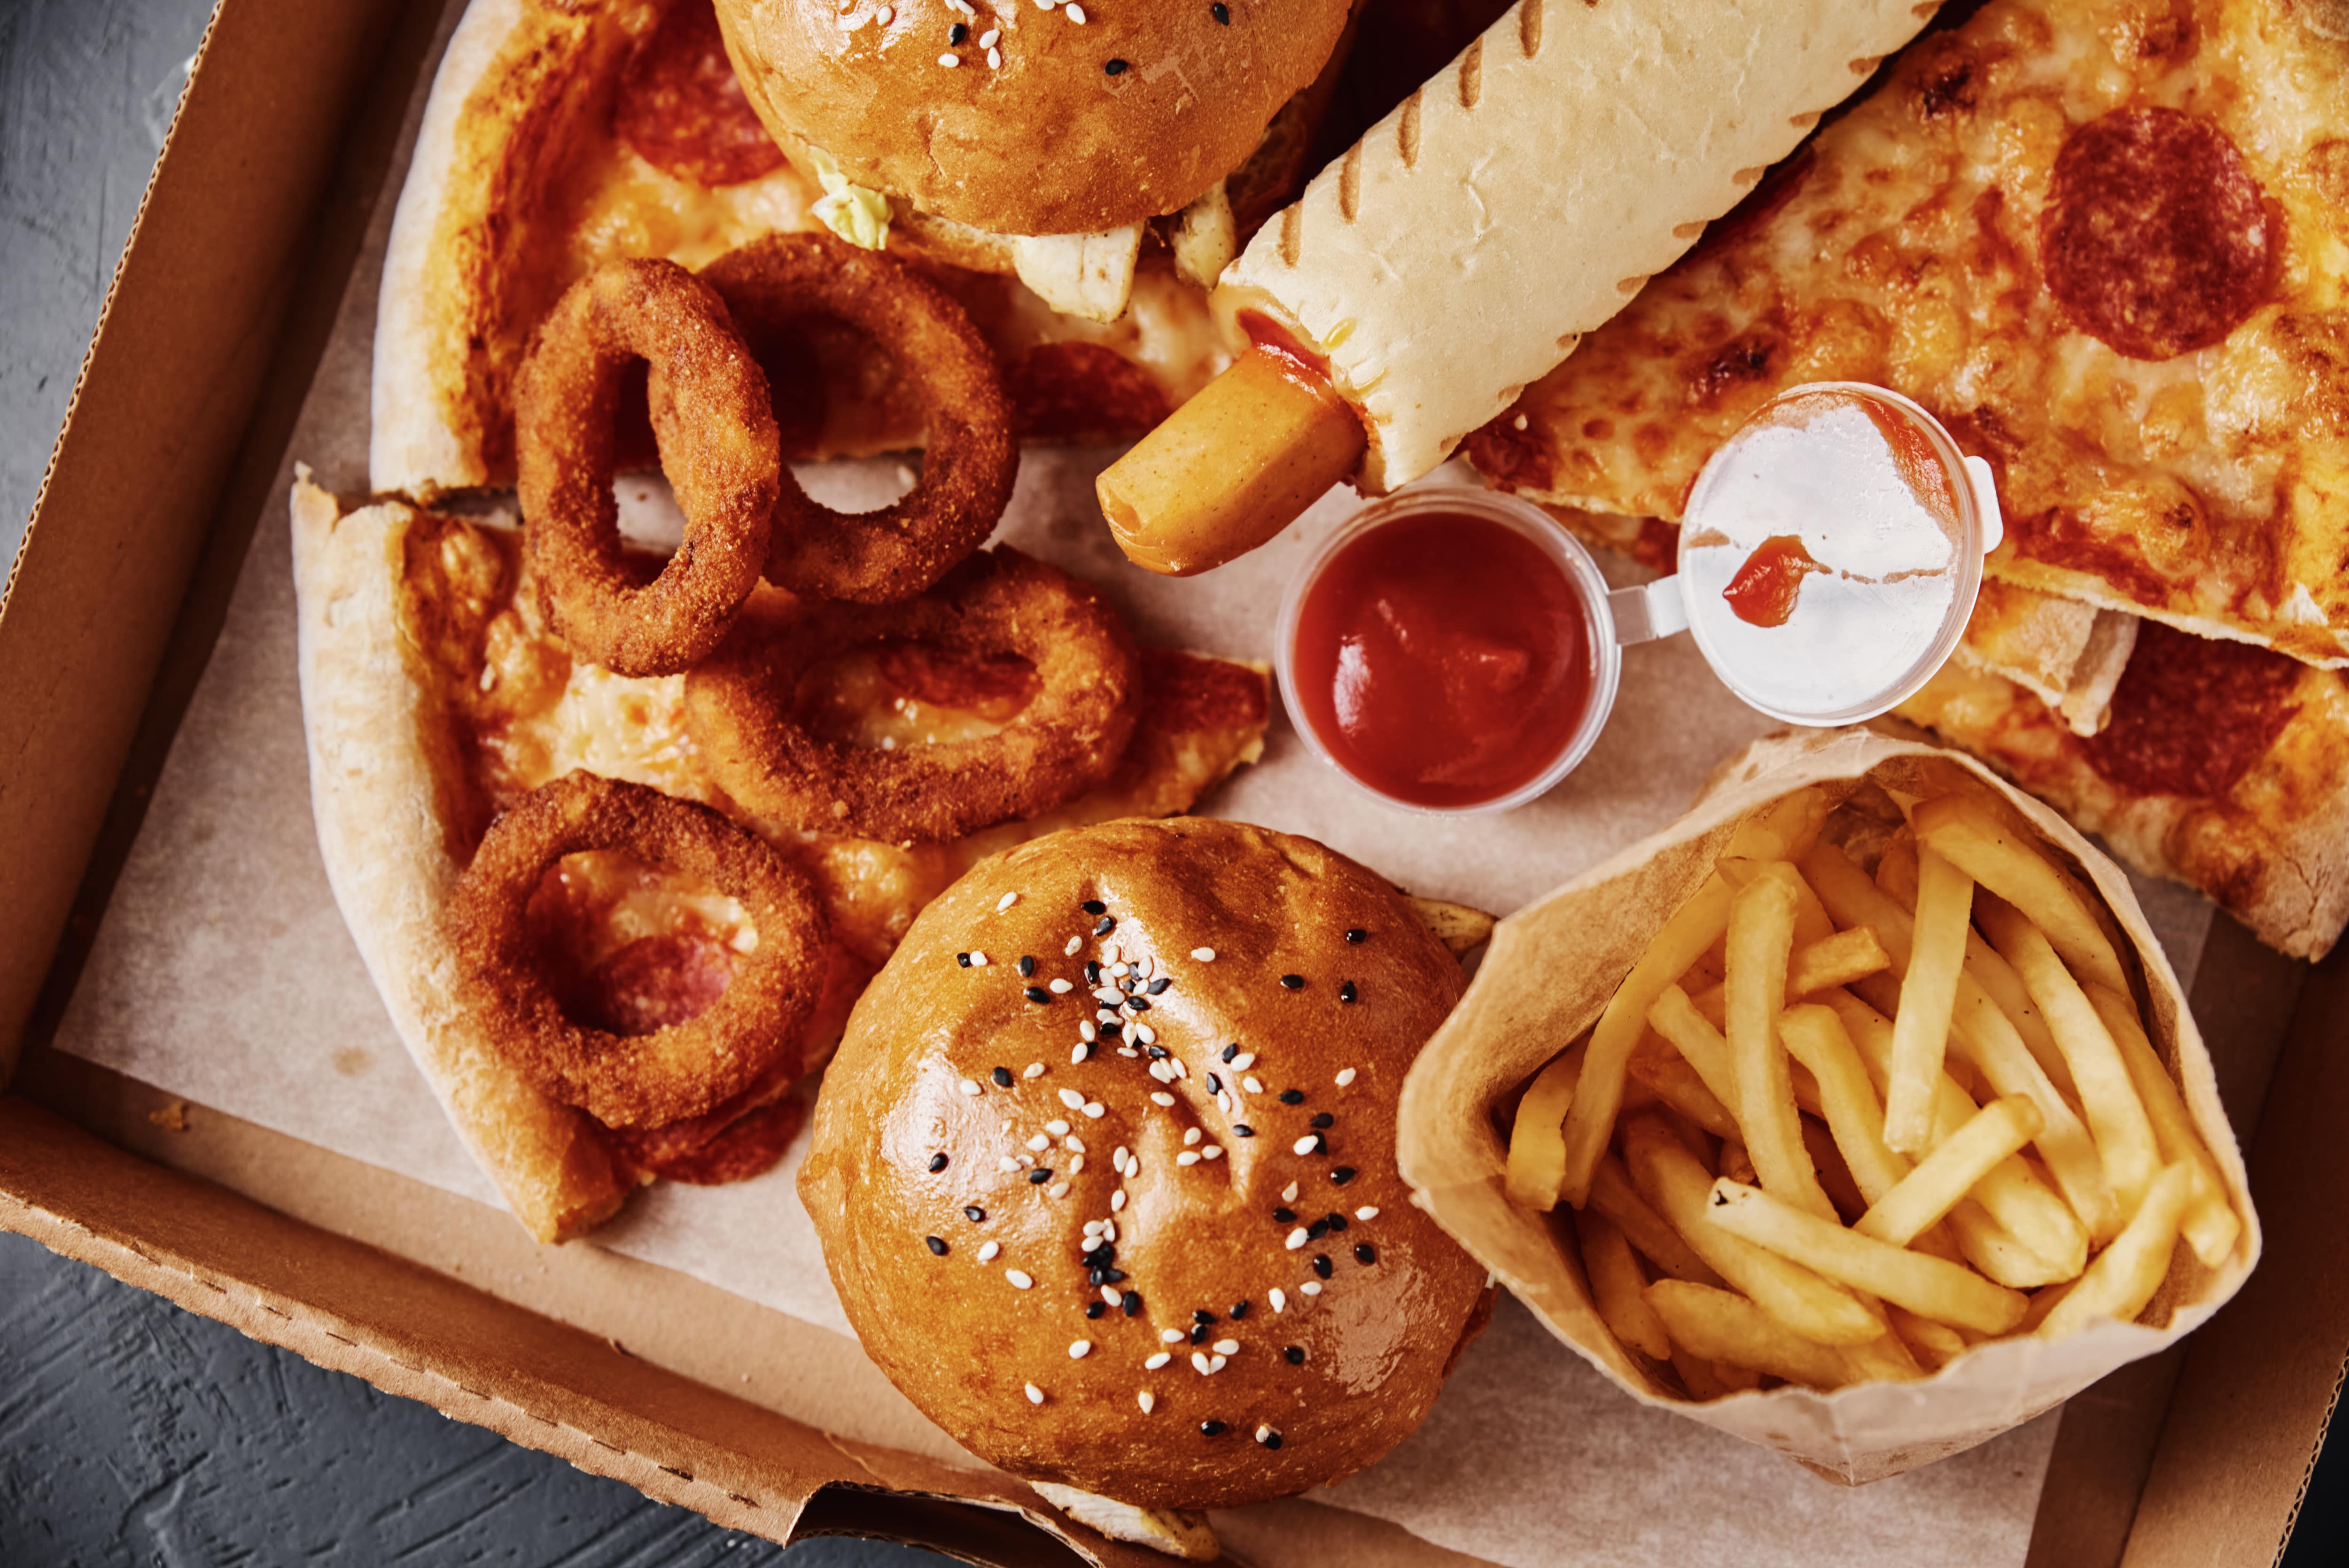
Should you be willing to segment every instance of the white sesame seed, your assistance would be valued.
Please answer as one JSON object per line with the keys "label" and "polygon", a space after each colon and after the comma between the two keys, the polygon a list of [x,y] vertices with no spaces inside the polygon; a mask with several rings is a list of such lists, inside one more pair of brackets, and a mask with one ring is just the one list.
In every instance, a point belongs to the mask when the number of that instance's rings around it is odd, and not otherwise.
{"label": "white sesame seed", "polygon": [[1080,1020],[1080,1035],[1081,1039],[1089,1045],[1098,1039],[1098,1032],[1095,1025],[1092,1021]]}
{"label": "white sesame seed", "polygon": [[1081,1172],[1084,1165],[1084,1156],[1080,1153],[1072,1155],[1067,1168],[1069,1174],[1072,1176]]}
{"label": "white sesame seed", "polygon": [[1025,1167],[1032,1168],[1036,1165],[1036,1161],[1031,1154],[1021,1153],[1018,1157],[1019,1163]]}
{"label": "white sesame seed", "polygon": [[1171,1328],[1161,1331],[1162,1342],[1172,1345],[1182,1343],[1186,1336],[1184,1330]]}
{"label": "white sesame seed", "polygon": [[1001,65],[1001,55],[999,49],[993,47],[988,47],[986,54],[986,60],[990,69],[999,68]]}
{"label": "white sesame seed", "polygon": [[1103,1007],[1096,1010],[1095,1021],[1102,1024],[1116,1023],[1120,1021],[1120,1016],[1113,1008]]}
{"label": "white sesame seed", "polygon": [[1104,1222],[1098,1220],[1088,1220],[1084,1225],[1084,1232],[1089,1236],[1098,1232]]}
{"label": "white sesame seed", "polygon": [[1137,1402],[1142,1412],[1146,1415],[1152,1414],[1154,1405],[1154,1396],[1150,1390],[1143,1390],[1137,1393]]}
{"label": "white sesame seed", "polygon": [[982,1263],[991,1262],[1001,1251],[999,1242],[989,1241],[982,1244],[978,1253],[978,1260]]}
{"label": "white sesame seed", "polygon": [[1175,1102],[1174,1097],[1162,1091],[1152,1092],[1149,1098],[1152,1102],[1163,1108],[1171,1108]]}
{"label": "white sesame seed", "polygon": [[1071,0],[1063,9],[1071,20],[1081,26],[1085,23],[1086,17],[1082,6]]}
{"label": "white sesame seed", "polygon": [[1101,1233],[1103,1239],[1113,1243],[1117,1239],[1117,1230],[1113,1221],[1104,1220],[1102,1223],[1102,1229]]}
{"label": "white sesame seed", "polygon": [[1086,1147],[1081,1140],[1071,1132],[1063,1138],[1063,1148],[1071,1152],[1081,1156],[1088,1152]]}
{"label": "white sesame seed", "polygon": [[1301,1250],[1310,1239],[1308,1230],[1301,1225],[1292,1230],[1286,1239],[1286,1249],[1291,1251]]}
{"label": "white sesame seed", "polygon": [[1071,984],[1064,978],[1055,978],[1050,982],[1047,988],[1050,993],[1056,995],[1066,995],[1073,989]]}
{"label": "white sesame seed", "polygon": [[1059,1091],[1059,1098],[1064,1105],[1072,1109],[1081,1109],[1085,1102],[1085,1096],[1076,1091],[1064,1088]]}
{"label": "white sesame seed", "polygon": [[1185,1146],[1195,1146],[1200,1141],[1203,1135],[1198,1128],[1195,1127],[1186,1130],[1182,1140]]}
{"label": "white sesame seed", "polygon": [[1111,1205],[1112,1212],[1121,1212],[1125,1205],[1126,1194],[1122,1189],[1113,1192],[1111,1201]]}
{"label": "white sesame seed", "polygon": [[1226,1357],[1238,1353],[1241,1347],[1239,1342],[1235,1339],[1226,1338],[1215,1342],[1211,1347],[1216,1354]]}
{"label": "white sesame seed", "polygon": [[971,965],[975,967],[983,967],[988,965],[989,960],[985,952],[974,951],[970,954]]}
{"label": "white sesame seed", "polygon": [[1216,1105],[1228,1116],[1236,1114],[1236,1105],[1232,1096],[1227,1089],[1216,1096]]}
{"label": "white sesame seed", "polygon": [[1009,910],[1018,903],[1019,895],[1017,892],[1007,892],[999,899],[996,908],[999,913]]}
{"label": "white sesame seed", "polygon": [[1309,1296],[1318,1296],[1322,1292],[1322,1284],[1317,1280],[1309,1280],[1303,1283],[1300,1286],[1300,1292]]}
{"label": "white sesame seed", "polygon": [[[1137,1025],[1134,1030],[1135,1037],[1143,1044],[1147,1045],[1154,1043],[1156,1039],[1155,1030],[1149,1025]],[[1177,1072],[1181,1071],[1179,1064],[1177,1064]]]}
{"label": "white sesame seed", "polygon": [[1256,1429],[1254,1436],[1257,1441],[1263,1443],[1272,1435],[1272,1429],[1268,1425],[1260,1424]]}
{"label": "white sesame seed", "polygon": [[1103,944],[1101,961],[1105,965],[1119,961],[1123,956],[1121,944],[1113,940]]}
{"label": "white sesame seed", "polygon": [[1064,946],[1064,955],[1073,956],[1081,951],[1082,944],[1082,936],[1071,936]]}
{"label": "white sesame seed", "polygon": [[1040,1061],[1030,1064],[1023,1071],[1022,1077],[1030,1079],[1042,1076],[1046,1070],[1045,1064]]}
{"label": "white sesame seed", "polygon": [[1269,1291],[1269,1299],[1277,1315],[1285,1312],[1287,1302],[1286,1293],[1277,1287]]}
{"label": "white sesame seed", "polygon": [[1081,1113],[1089,1119],[1098,1119],[1105,1115],[1105,1105],[1098,1101],[1088,1101],[1081,1109]]}
{"label": "white sesame seed", "polygon": [[1246,1092],[1252,1094],[1261,1094],[1265,1092],[1261,1082],[1252,1075],[1242,1078],[1242,1087]]}
{"label": "white sesame seed", "polygon": [[1185,1150],[1176,1156],[1177,1166],[1187,1167],[1197,1164],[1201,1158],[1195,1151]]}
{"label": "white sesame seed", "polygon": [[1116,1053],[1123,1057],[1131,1058],[1138,1058],[1141,1054],[1137,1049],[1130,1046],[1121,1046]]}
{"label": "white sesame seed", "polygon": [[1376,1218],[1380,1212],[1376,1206],[1361,1206],[1355,1211],[1355,1218],[1367,1222]]}
{"label": "white sesame seed", "polygon": [[894,21],[894,7],[885,5],[878,10],[875,18],[880,25],[886,26]]}
{"label": "white sesame seed", "polygon": [[1062,1181],[1051,1184],[1048,1189],[1049,1195],[1055,1200],[1064,1198],[1071,1189],[1069,1182]]}
{"label": "white sesame seed", "polygon": [[1284,1202],[1294,1202],[1298,1197],[1299,1190],[1299,1183],[1293,1181],[1284,1188],[1281,1195]]}
{"label": "white sesame seed", "polygon": [[1143,1363],[1145,1369],[1154,1371],[1164,1367],[1172,1361],[1171,1354],[1160,1352],[1146,1359]]}
{"label": "white sesame seed", "polygon": [[975,1079],[966,1078],[960,1080],[958,1086],[959,1091],[967,1096],[976,1097],[982,1092],[980,1086]]}
{"label": "white sesame seed", "polygon": [[1300,1156],[1311,1154],[1319,1140],[1319,1134],[1309,1134],[1296,1140],[1292,1146],[1292,1152]]}
{"label": "white sesame seed", "polygon": [[1335,1078],[1336,1084],[1340,1087],[1346,1087],[1351,1084],[1357,1076],[1356,1069],[1350,1067],[1340,1071]]}
{"label": "white sesame seed", "polygon": [[1025,1386],[1025,1393],[1030,1404],[1041,1406],[1045,1399],[1045,1393],[1036,1385],[1030,1383]]}
{"label": "white sesame seed", "polygon": [[999,1157],[999,1169],[1005,1172],[1015,1171],[1019,1169],[1019,1161],[1011,1156],[1007,1155]]}
{"label": "white sesame seed", "polygon": [[1000,1123],[1000,1132],[1008,1136],[1012,1132],[1014,1126],[1014,1120],[1009,1118],[1004,1118]]}
{"label": "white sesame seed", "polygon": [[1080,1339],[1071,1343],[1069,1347],[1069,1355],[1071,1359],[1081,1359],[1088,1354],[1092,1347],[1091,1342]]}
{"label": "white sesame seed", "polygon": [[1050,11],[1058,4],[1058,0],[1036,0],[1039,8]]}
{"label": "white sesame seed", "polygon": [[1200,946],[1192,950],[1190,955],[1194,960],[1204,963],[1213,962],[1216,955],[1214,948],[1206,946]]}
{"label": "white sesame seed", "polygon": [[1040,1152],[1049,1148],[1050,1140],[1041,1132],[1030,1137],[1027,1141],[1027,1147],[1031,1150]]}
{"label": "white sesame seed", "polygon": [[1204,1160],[1211,1161],[1221,1159],[1225,1150],[1219,1146],[1209,1144],[1200,1150],[1201,1156]]}
{"label": "white sesame seed", "polygon": [[[1230,1065],[1235,1071],[1245,1072],[1253,1066],[1257,1057],[1254,1052],[1242,1052],[1231,1058]],[[1250,1092],[1259,1092],[1252,1087]]]}
{"label": "white sesame seed", "polygon": [[1007,1270],[1005,1277],[1016,1289],[1025,1290],[1031,1288],[1034,1284],[1032,1277],[1019,1269]]}
{"label": "white sesame seed", "polygon": [[1123,1174],[1132,1155],[1126,1146],[1118,1145],[1112,1153],[1112,1167]]}
{"label": "white sesame seed", "polygon": [[1092,1047],[1091,1042],[1081,1041],[1071,1049],[1071,1061],[1072,1065],[1081,1064],[1090,1057]]}
{"label": "white sesame seed", "polygon": [[1110,965],[1109,973],[1116,976],[1123,977],[1128,975],[1131,972],[1130,965],[1122,961]]}
{"label": "white sesame seed", "polygon": [[1156,956],[1154,953],[1143,954],[1136,966],[1136,975],[1144,979],[1154,978],[1156,972]]}
{"label": "white sesame seed", "polygon": [[1214,1369],[1210,1359],[1205,1353],[1194,1351],[1189,1358],[1194,1369],[1203,1376],[1211,1375]]}
{"label": "white sesame seed", "polygon": [[1070,1131],[1071,1124],[1061,1119],[1056,1119],[1045,1123],[1045,1132],[1055,1137],[1063,1136]]}
{"label": "white sesame seed", "polygon": [[1163,1061],[1153,1059],[1146,1070],[1154,1080],[1164,1083],[1172,1082],[1172,1076]]}

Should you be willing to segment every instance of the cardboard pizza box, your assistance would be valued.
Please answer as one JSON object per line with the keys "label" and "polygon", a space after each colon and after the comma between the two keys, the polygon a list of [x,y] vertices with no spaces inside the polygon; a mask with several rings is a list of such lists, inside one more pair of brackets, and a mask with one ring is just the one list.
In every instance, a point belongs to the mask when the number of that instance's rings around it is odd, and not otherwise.
{"label": "cardboard pizza box", "polygon": [[[264,516],[384,184],[394,179],[400,128],[450,13],[436,2],[222,0],[107,304],[0,615],[0,1223],[267,1341],[774,1541],[836,1532],[915,1541],[984,1563],[1162,1562],[1068,1525],[1025,1490],[953,1458],[844,1337],[662,1266],[593,1247],[539,1248],[484,1205],[174,1096],[53,1048]],[[2031,1564],[2272,1562],[2294,1519],[2349,1349],[2349,952],[2312,971],[2268,954],[2220,917],[2189,981],[2268,1232],[2265,1261],[2238,1298],[2178,1350],[2116,1374],[2067,1405],[2048,1456],[2026,1553]],[[1475,1562],[1357,1511],[1298,1500],[1218,1521],[1234,1558],[1429,1565]],[[1669,1522],[1658,1522],[1656,1563],[1671,1555]]]}

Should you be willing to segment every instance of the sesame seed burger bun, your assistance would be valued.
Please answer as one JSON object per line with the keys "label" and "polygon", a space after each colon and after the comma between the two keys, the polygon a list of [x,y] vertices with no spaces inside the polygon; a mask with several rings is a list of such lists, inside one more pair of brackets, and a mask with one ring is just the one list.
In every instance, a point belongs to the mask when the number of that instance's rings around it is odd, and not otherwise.
{"label": "sesame seed burger bun", "polygon": [[[1155,1510],[1227,1507],[1299,1492],[1370,1465],[1418,1427],[1486,1305],[1485,1272],[1413,1205],[1394,1158],[1398,1097],[1408,1066],[1464,989],[1459,965],[1385,881],[1319,843],[1236,822],[1181,819],[1124,821],[1049,835],[986,861],[926,907],[857,1007],[824,1082],[800,1186],[841,1299],[868,1355],[916,1405],[966,1448],[1013,1474]],[[1081,971],[1112,942],[1171,982],[1137,1015],[1185,1072],[1164,1083],[1106,1039],[1081,1064],[1071,1054],[1099,1006]],[[1104,1219],[1116,1225],[1106,1258],[1083,1226]],[[1025,993],[1058,978],[1074,986],[1039,1004]],[[1336,1214],[1331,1229],[1288,1245],[1291,1233]],[[1230,1114],[1218,1104],[1209,1074],[1235,1096]],[[1122,1299],[1089,1319],[1105,1284]]]}
{"label": "sesame seed burger bun", "polygon": [[[980,0],[972,17],[938,0],[891,0],[888,25],[877,20],[884,0],[856,0],[845,13],[832,0],[718,0],[718,16],[738,77],[757,112],[787,150],[809,143],[835,158],[852,182],[909,199],[921,211],[999,234],[1037,235],[1102,232],[1181,209],[1249,157],[1276,113],[1321,72],[1346,26],[1350,0],[1228,0],[1219,24],[1207,0],[1101,0],[1083,24],[1025,0]],[[990,69],[978,39],[996,27],[1001,65]],[[947,43],[955,24],[968,28],[961,46]]]}

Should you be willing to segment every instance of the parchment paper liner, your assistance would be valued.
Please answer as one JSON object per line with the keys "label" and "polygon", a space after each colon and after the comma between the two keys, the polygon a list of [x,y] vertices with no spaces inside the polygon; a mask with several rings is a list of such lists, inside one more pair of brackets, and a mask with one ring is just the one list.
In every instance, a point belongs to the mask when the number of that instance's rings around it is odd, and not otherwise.
{"label": "parchment paper liner", "polygon": [[[1634,1398],[1787,1454],[1826,1477],[1853,1484],[1898,1474],[1982,1443],[2047,1409],[2127,1363],[2158,1352],[2201,1323],[2234,1295],[2257,1261],[2261,1242],[2237,1142],[2222,1111],[2210,1062],[2178,983],[2120,870],[2053,811],[1955,753],[1859,728],[1763,738],[1722,768],[1690,814],[1503,921],[1468,993],[1417,1060],[1402,1093],[1398,1154],[1417,1201],[1565,1343]],[[2102,894],[2139,960],[2149,1033],[2172,1069],[2245,1225],[2233,1253],[2218,1271],[2205,1269],[2182,1243],[2143,1323],[2102,1322],[2058,1342],[2028,1337],[1982,1345],[1926,1381],[1856,1386],[1826,1394],[1792,1386],[1695,1404],[1654,1383],[1611,1336],[1596,1311],[1564,1209],[1548,1217],[1511,1205],[1504,1196],[1505,1142],[1495,1115],[1535,1071],[1594,1023],[1617,984],[1671,913],[1698,888],[1740,820],[1782,796],[1810,783],[1855,785],[1864,778],[1919,794],[1974,782],[2008,800]]]}

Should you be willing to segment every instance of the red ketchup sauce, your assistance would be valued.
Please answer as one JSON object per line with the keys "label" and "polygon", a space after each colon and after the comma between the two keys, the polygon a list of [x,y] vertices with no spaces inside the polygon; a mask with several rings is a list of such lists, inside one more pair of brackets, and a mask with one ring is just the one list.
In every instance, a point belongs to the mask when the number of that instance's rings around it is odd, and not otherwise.
{"label": "red ketchup sauce", "polygon": [[1825,569],[1809,553],[1797,535],[1776,535],[1764,540],[1740,567],[1722,593],[1738,618],[1756,626],[1772,627],[1785,624],[1791,616],[1804,575]]}
{"label": "red ketchup sauce", "polygon": [[1537,779],[1571,743],[1591,698],[1592,635],[1581,602],[1565,572],[1536,544],[1501,522],[1459,513],[1418,513],[1371,529],[1333,554],[1309,588],[1300,606],[1290,665],[1305,723],[1343,770],[1391,798],[1429,807],[1457,808],[1499,799]]}

